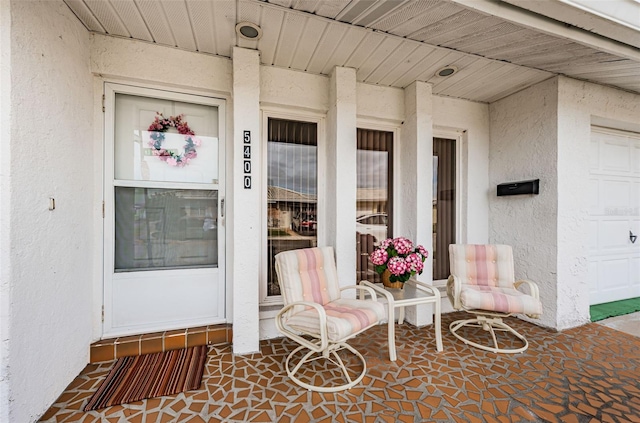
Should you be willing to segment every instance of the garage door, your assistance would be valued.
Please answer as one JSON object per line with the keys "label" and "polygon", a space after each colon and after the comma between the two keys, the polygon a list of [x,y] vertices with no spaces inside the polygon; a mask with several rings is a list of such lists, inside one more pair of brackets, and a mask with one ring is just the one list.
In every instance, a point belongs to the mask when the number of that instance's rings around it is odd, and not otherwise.
{"label": "garage door", "polygon": [[590,303],[597,304],[635,297],[640,297],[640,239],[633,240],[635,236],[640,237],[640,134],[608,130],[594,127],[592,131],[590,150],[590,182],[591,190],[590,201],[590,251],[589,255]]}

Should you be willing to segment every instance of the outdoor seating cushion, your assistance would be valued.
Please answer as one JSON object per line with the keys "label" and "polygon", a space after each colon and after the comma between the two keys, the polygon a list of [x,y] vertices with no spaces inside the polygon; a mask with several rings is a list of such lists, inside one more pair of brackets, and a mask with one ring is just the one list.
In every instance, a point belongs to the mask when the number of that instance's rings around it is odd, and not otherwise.
{"label": "outdoor seating cushion", "polygon": [[512,247],[505,245],[472,245],[452,244],[449,246],[451,269],[451,274],[457,276],[464,285],[491,286],[505,288],[512,288],[514,283],[514,265]]}
{"label": "outdoor seating cushion", "polygon": [[[333,255],[333,249],[329,247],[321,247],[319,248],[310,248],[287,251],[279,254],[276,259],[279,271],[278,276],[282,294],[286,304],[301,301],[309,301],[324,305],[341,297],[338,283],[337,272]],[[304,307],[294,307],[289,314],[294,314],[304,309]]]}
{"label": "outdoor seating cushion", "polygon": [[[369,300],[345,299],[338,299],[323,305],[325,311],[327,316],[327,334],[329,341],[338,342],[358,333],[386,318],[384,307],[381,303]],[[320,321],[318,316],[318,312],[314,309],[308,309],[291,315],[286,321],[286,324],[293,329],[306,333],[319,335],[320,331]]]}
{"label": "outdoor seating cushion", "polygon": [[487,310],[508,313],[518,313],[532,315],[538,315],[542,313],[542,306],[539,300],[531,296],[513,288],[504,288],[484,286],[466,285],[461,289],[460,300],[464,308],[470,310]]}

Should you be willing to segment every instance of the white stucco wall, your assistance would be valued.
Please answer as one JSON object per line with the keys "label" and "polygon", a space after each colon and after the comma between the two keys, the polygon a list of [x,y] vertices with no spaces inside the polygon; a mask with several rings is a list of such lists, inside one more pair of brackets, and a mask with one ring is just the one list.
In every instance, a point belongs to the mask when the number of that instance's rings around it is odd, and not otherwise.
{"label": "white stucco wall", "polygon": [[10,227],[11,210],[6,193],[10,192],[11,133],[11,51],[12,47],[11,36],[11,3],[7,1],[0,1],[0,94],[0,145],[4,148],[0,148],[0,418],[1,422],[9,421],[9,399],[11,395],[11,388],[9,384],[10,370],[8,366],[10,354],[9,346],[10,323],[10,293],[11,259],[10,252],[11,248]]}
{"label": "white stucco wall", "polygon": [[558,259],[558,304],[556,326],[559,330],[583,324],[589,320],[589,277],[588,273],[589,217],[589,144],[592,124],[604,125],[616,129],[626,129],[637,130],[640,123],[640,96],[619,90],[562,77],[558,81]]}
{"label": "white stucco wall", "polygon": [[218,92],[222,97],[226,96],[231,92],[232,78],[231,60],[210,55],[193,53],[182,50],[139,41],[94,34],[91,37],[91,69],[94,74],[103,78],[123,78],[133,84],[137,82],[143,84],[153,83],[162,84],[163,89],[169,89],[174,88],[180,91],[191,90],[202,90],[209,94]]}
{"label": "white stucco wall", "polygon": [[[539,285],[543,307],[543,314],[539,323],[556,328],[558,272],[557,263],[558,246],[557,217],[558,210],[557,127],[557,79],[544,82],[494,103],[490,107],[491,136],[490,151],[490,239],[491,243],[507,244],[513,246],[516,274],[516,278],[530,279]],[[497,197],[495,193],[496,185],[500,183],[540,178],[540,194]]]}
{"label": "white stucco wall", "polygon": [[[89,65],[89,34],[64,3],[45,1],[12,1],[10,29],[6,27],[6,2],[2,2],[3,14],[2,44],[10,43],[10,90],[5,92],[6,61],[3,60],[2,189],[0,193],[2,230],[0,237],[2,264],[2,354],[0,420],[10,422],[28,422],[37,420],[88,361],[88,347],[91,337],[91,268],[94,264],[91,252],[93,207],[92,176],[92,157],[94,146],[90,141],[93,103]],[[6,116],[6,95],[10,97],[10,117]],[[50,197],[55,198],[56,210],[48,210]]]}
{"label": "white stucco wall", "polygon": [[[335,248],[337,271],[341,286],[352,285],[356,278],[356,245],[355,232],[357,180],[356,170],[357,142],[356,130],[357,122],[357,93],[356,72],[354,68],[337,67],[331,72],[329,88],[329,109],[327,117],[327,157],[326,188],[325,193],[327,214],[327,243]],[[353,295],[353,290],[348,293]]]}
{"label": "white stucco wall", "polygon": [[[233,264],[231,268],[233,273],[233,352],[239,354],[259,352],[259,294],[262,228],[261,209],[262,192],[260,188],[261,163],[259,154],[261,142],[260,131],[260,73],[259,52],[234,46],[233,53],[233,124],[235,129],[232,149],[236,164],[228,174],[233,175],[232,183],[234,194],[231,211],[234,221],[232,246]],[[244,144],[243,131],[250,131],[252,155],[252,184],[250,189],[244,189],[244,170],[242,166]]]}
{"label": "white stucco wall", "polygon": [[536,196],[491,197],[491,241],[513,244],[516,258],[516,277],[525,277],[539,283],[544,313],[539,323],[561,330],[589,322],[588,248],[589,242],[589,144],[592,124],[604,125],[617,129],[635,128],[640,117],[640,96],[615,89],[562,77],[558,77],[541,83],[491,105],[491,161],[490,182],[493,190],[496,183],[540,178],[540,194]]}
{"label": "white stucco wall", "polygon": [[357,118],[363,121],[372,121],[389,125],[399,125],[405,119],[405,94],[403,89],[391,87],[386,87],[362,83],[357,83]]}
{"label": "white stucco wall", "polygon": [[310,113],[326,113],[329,107],[329,77],[286,69],[267,66],[260,66],[260,103],[263,108],[268,108],[272,107],[294,111],[301,114]]}

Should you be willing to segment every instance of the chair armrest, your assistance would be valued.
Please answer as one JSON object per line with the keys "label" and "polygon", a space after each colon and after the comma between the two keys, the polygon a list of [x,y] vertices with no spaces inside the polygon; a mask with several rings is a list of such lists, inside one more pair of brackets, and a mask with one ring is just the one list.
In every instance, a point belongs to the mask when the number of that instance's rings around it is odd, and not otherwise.
{"label": "chair armrest", "polygon": [[514,287],[517,289],[523,284],[524,284],[528,285],[530,292],[529,296],[530,295],[536,299],[539,300],[539,289],[536,283],[532,281],[522,279],[524,280],[519,280],[514,283]]}
{"label": "chair armrest", "polygon": [[450,275],[447,282],[447,295],[454,309],[459,310],[463,308],[460,300],[460,296],[462,288],[462,284],[460,280],[457,276]]}
{"label": "chair armrest", "polygon": [[[302,301],[298,301],[286,305],[276,314],[275,322],[277,329],[286,336],[314,350],[321,351],[325,349],[328,345],[327,322],[326,312],[322,305],[314,302]],[[313,308],[318,313],[321,343],[319,346],[309,342],[308,340],[302,337],[285,325],[283,321],[286,313],[292,308],[297,306],[302,306],[306,308]]]}
{"label": "chair armrest", "polygon": [[373,301],[377,301],[377,297],[375,291],[371,288],[367,286],[363,285],[348,285],[350,286],[345,286],[340,288],[340,292],[350,289],[355,289],[356,291],[360,291],[360,300],[364,300],[363,294],[366,292],[370,294]]}
{"label": "chair armrest", "polygon": [[[540,301],[539,296],[539,289],[536,283],[529,280],[526,280],[522,279],[524,280],[519,280],[514,283],[514,287],[517,289],[523,284],[524,284],[528,285],[530,293],[529,295],[533,297],[538,301]],[[527,316],[531,318],[537,319],[541,316],[538,314],[527,314]]]}

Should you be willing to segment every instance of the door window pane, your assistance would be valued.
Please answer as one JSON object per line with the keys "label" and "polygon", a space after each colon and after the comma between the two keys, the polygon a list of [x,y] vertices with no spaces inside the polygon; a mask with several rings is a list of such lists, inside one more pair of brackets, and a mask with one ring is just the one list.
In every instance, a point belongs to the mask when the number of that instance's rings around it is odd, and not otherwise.
{"label": "door window pane", "polygon": [[450,268],[448,246],[455,242],[456,193],[455,189],[456,183],[456,145],[455,140],[447,139],[433,138],[433,167],[434,171],[433,178],[433,280],[441,280],[449,278]]}
{"label": "door window pane", "polygon": [[275,271],[275,255],[283,251],[317,246],[317,124],[305,122],[268,118],[267,154],[267,176],[268,180],[267,201],[267,296],[281,295]]}
{"label": "door window pane", "polygon": [[115,272],[139,270],[179,269],[194,267],[218,267],[218,225],[217,216],[218,192],[211,190],[191,190],[115,187]]}
{"label": "door window pane", "polygon": [[379,242],[391,236],[393,185],[392,175],[393,151],[393,132],[357,129],[357,204],[356,233],[357,261],[356,265],[357,275],[357,281],[366,280],[373,282],[380,282],[380,276],[374,272],[373,266],[369,261],[369,255]]}
{"label": "door window pane", "polygon": [[[116,94],[115,145],[115,179],[122,180],[182,182],[218,184],[219,175],[218,162],[218,112],[216,107],[122,94]],[[158,112],[166,118],[174,117],[170,122],[177,123],[175,116],[182,115],[183,131],[189,129],[196,135],[182,134],[174,127],[170,127],[165,131],[151,131],[150,127],[155,121]]]}

